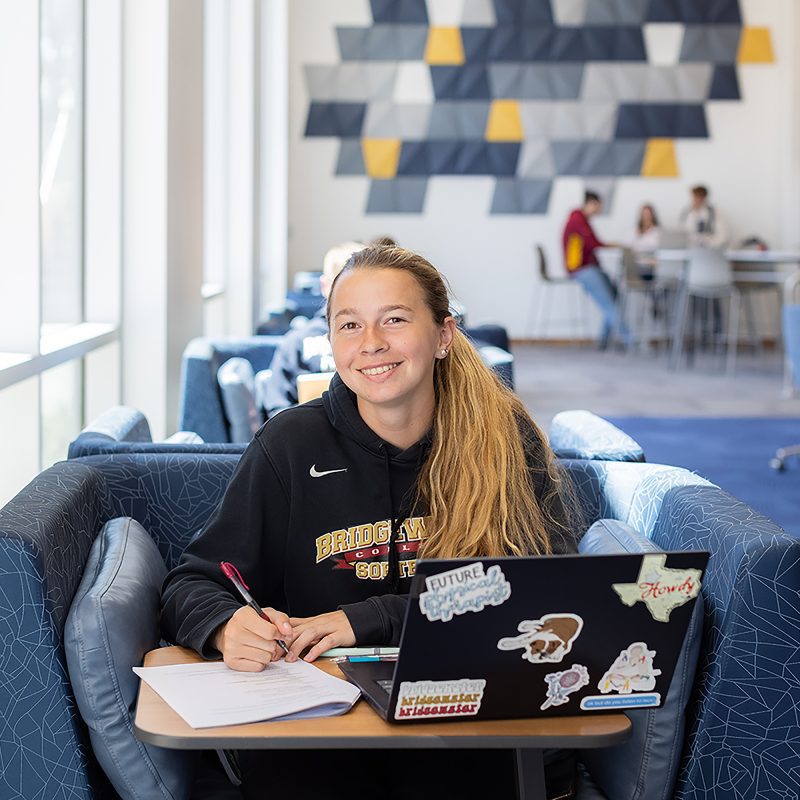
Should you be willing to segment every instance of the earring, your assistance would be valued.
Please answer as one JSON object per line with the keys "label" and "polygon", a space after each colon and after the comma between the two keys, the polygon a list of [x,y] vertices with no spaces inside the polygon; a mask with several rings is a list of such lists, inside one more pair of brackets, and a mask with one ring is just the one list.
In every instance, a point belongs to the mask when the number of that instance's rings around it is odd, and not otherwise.
{"label": "earring", "polygon": [[441,352],[441,354],[442,358],[446,357],[448,351],[446,349],[442,349]]}

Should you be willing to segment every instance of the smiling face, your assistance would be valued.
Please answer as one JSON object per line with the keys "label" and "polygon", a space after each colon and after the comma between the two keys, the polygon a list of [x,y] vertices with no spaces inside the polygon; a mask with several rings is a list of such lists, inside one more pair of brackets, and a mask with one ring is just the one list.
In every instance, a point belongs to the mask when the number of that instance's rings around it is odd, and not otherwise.
{"label": "smiling face", "polygon": [[411,273],[400,269],[369,268],[353,270],[340,276],[330,299],[330,337],[337,370],[344,383],[357,395],[359,412],[367,423],[386,412],[406,414],[415,419],[426,416],[428,426],[432,420],[434,405],[433,371],[436,359],[443,358],[452,341],[455,322],[448,316],[441,325],[435,322],[420,286]]}

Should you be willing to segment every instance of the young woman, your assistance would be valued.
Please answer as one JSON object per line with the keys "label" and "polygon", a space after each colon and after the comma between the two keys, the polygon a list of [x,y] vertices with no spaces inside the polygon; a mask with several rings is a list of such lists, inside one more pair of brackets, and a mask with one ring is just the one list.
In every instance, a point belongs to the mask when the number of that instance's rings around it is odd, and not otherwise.
{"label": "young woman", "polygon": [[[286,658],[312,661],[331,646],[397,644],[416,558],[518,555],[573,551],[575,525],[566,487],[544,438],[518,399],[497,380],[449,316],[447,289],[439,273],[424,258],[396,247],[369,247],[354,254],[332,285],[327,310],[336,374],[323,398],[283,412],[262,427],[242,457],[222,503],[165,581],[162,626],[165,638],[212,658],[220,655],[231,668],[255,672],[283,654],[276,640],[283,639],[290,649]],[[245,771],[255,775],[269,761],[273,786],[277,774],[299,779],[278,765],[309,763],[308,753],[268,755],[244,754]],[[235,563],[271,621],[242,605],[218,567],[222,559]],[[391,770],[393,786],[399,786],[388,758],[362,752],[356,759],[378,783]],[[495,770],[500,754],[485,754],[489,787],[513,778],[510,759]],[[342,764],[342,751],[314,754],[313,763]],[[471,768],[461,786],[469,794],[480,783]],[[412,774],[419,780],[426,754],[414,754]],[[442,771],[441,755],[436,755],[436,767],[426,779],[429,789]],[[446,769],[448,792],[457,770]],[[320,776],[304,770],[300,782]],[[327,780],[323,785],[329,796],[334,787]],[[358,787],[369,777],[361,771]]]}

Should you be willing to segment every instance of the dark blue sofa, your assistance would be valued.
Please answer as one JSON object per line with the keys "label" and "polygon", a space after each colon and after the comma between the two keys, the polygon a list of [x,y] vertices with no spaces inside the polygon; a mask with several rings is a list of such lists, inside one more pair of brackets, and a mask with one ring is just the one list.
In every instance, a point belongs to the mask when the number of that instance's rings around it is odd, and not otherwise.
{"label": "dark blue sofa", "polygon": [[[796,641],[800,623],[800,542],[725,492],[687,471],[654,464],[577,460],[564,462],[574,479],[589,522],[601,517],[625,520],[664,549],[708,548],[711,559],[703,587],[705,610],[704,638],[675,798],[693,800],[740,798],[767,800],[796,797],[800,786],[800,726],[796,704],[800,683]],[[0,511],[0,799],[15,800],[34,798],[86,798],[111,796],[92,756],[66,671],[63,638],[64,622],[92,542],[106,521],[121,514],[134,517],[149,531],[170,566],[218,502],[239,458],[235,455],[178,453],[95,456],[59,463],[42,473]]]}

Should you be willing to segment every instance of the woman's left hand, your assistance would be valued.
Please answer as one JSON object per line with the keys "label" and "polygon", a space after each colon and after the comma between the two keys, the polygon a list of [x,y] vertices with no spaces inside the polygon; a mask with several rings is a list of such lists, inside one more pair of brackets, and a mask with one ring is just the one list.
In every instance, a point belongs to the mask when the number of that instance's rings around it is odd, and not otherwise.
{"label": "woman's left hand", "polygon": [[334,647],[351,647],[355,645],[355,635],[346,614],[340,610],[306,618],[291,617],[289,621],[293,628],[294,636],[289,652],[284,659],[289,662],[296,661],[304,649],[311,647],[303,659],[308,662],[312,662],[325,651]]}

